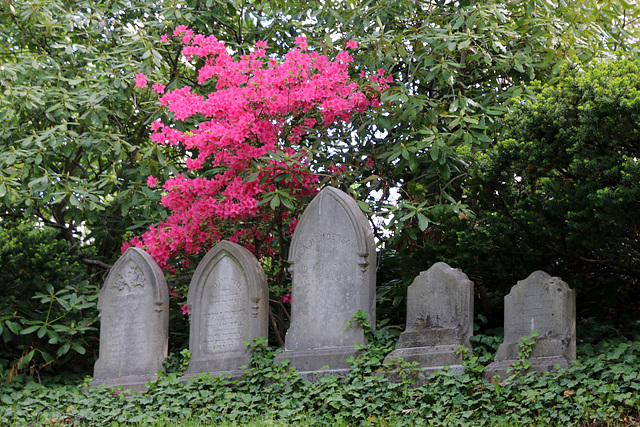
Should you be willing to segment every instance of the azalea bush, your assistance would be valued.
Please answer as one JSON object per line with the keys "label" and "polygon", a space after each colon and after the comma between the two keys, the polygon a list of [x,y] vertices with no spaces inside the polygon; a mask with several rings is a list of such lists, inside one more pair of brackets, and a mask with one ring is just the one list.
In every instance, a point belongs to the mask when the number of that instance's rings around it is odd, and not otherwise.
{"label": "azalea bush", "polygon": [[151,139],[160,145],[184,149],[183,169],[163,182],[151,175],[146,182],[150,188],[163,188],[162,204],[170,211],[167,219],[153,226],[140,237],[134,237],[123,245],[123,251],[130,246],[142,247],[151,254],[161,267],[171,273],[183,268],[222,239],[240,243],[262,258],[276,290],[278,303],[287,291],[284,274],[288,235],[292,234],[305,201],[317,193],[323,176],[328,177],[342,172],[341,165],[316,154],[326,150],[332,137],[348,129],[351,122],[370,108],[379,106],[378,96],[392,79],[380,70],[369,76],[362,70],[360,76],[366,78],[361,84],[351,78],[349,67],[354,63],[349,51],[357,48],[357,43],[351,40],[332,59],[309,48],[305,36],[296,37],[294,48],[281,58],[267,53],[267,43],[259,40],[250,53],[235,57],[226,45],[215,37],[196,34],[185,26],[178,26],[170,37],[162,36],[161,43],[181,43],[183,60],[194,67],[197,83],[167,90],[162,82],[151,83],[143,72],[136,75],[136,87],[159,93],[159,103],[167,110],[169,121],[156,120],[151,126]]}

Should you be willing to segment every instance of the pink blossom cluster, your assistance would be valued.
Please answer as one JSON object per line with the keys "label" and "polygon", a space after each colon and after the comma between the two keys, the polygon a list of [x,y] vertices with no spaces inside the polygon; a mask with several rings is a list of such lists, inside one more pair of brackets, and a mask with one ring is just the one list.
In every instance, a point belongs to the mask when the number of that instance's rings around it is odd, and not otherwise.
{"label": "pink blossom cluster", "polygon": [[[172,35],[184,45],[182,53],[187,60],[198,59],[203,64],[198,71],[198,87],[181,87],[165,92],[164,84],[154,83],[153,90],[162,95],[159,102],[178,120],[196,124],[187,131],[178,130],[173,124],[157,121],[151,125],[151,139],[157,143],[182,146],[192,155],[186,160],[187,171],[164,182],[162,204],[172,212],[168,218],[142,235],[124,244],[123,251],[130,246],[144,247],[164,269],[168,261],[178,254],[189,255],[211,247],[222,238],[219,224],[238,224],[254,219],[267,221],[277,214],[265,203],[260,204],[266,193],[285,190],[293,198],[312,196],[317,192],[318,177],[311,169],[302,142],[308,132],[351,120],[354,114],[379,104],[375,89],[386,89],[389,80],[377,72],[363,90],[349,76],[348,69],[353,60],[347,49],[339,52],[334,60],[308,49],[306,37],[297,37],[296,47],[279,60],[267,55],[267,43],[259,41],[252,52],[237,59],[230,55],[225,45],[215,37],[196,34],[184,26],[179,26]],[[249,230],[239,227],[232,236],[224,236],[233,241],[259,237],[262,242],[269,241],[270,235],[261,235],[258,229]],[[198,177],[198,171],[214,168],[219,172],[210,177]],[[297,221],[284,212],[283,219],[292,232]],[[145,75],[137,74],[135,87],[143,87],[147,84]],[[149,188],[159,186],[156,178],[150,176],[147,181]],[[346,48],[357,48],[357,42],[349,41]],[[201,94],[205,85],[215,90]]]}

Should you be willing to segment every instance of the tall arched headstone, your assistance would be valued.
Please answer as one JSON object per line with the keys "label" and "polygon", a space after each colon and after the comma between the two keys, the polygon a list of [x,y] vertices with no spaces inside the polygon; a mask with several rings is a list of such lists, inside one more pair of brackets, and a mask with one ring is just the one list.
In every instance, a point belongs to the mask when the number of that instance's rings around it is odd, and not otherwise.
{"label": "tall arched headstone", "polygon": [[276,363],[288,359],[300,372],[313,372],[328,366],[330,370],[343,370],[349,367],[346,359],[357,354],[354,345],[366,343],[362,327],[354,323],[346,324],[358,310],[366,311],[368,321],[375,326],[375,291],[376,259],[375,244],[370,224],[354,199],[337,189],[330,187],[324,189],[316,196],[305,210],[294,232],[289,256],[290,270],[292,274],[292,322],[285,339],[285,351],[276,358]]}
{"label": "tall arched headstone", "polygon": [[487,377],[499,375],[504,379],[508,376],[507,370],[518,358],[520,339],[531,335],[534,330],[538,332],[529,360],[531,364],[528,370],[541,372],[553,370],[557,366],[564,368],[570,367],[576,358],[576,318],[575,293],[565,282],[542,271],[536,271],[526,279],[518,282],[504,299],[504,341],[499,347],[493,363],[487,366],[485,373]]}
{"label": "tall arched headstone", "polygon": [[222,241],[209,251],[198,266],[191,281],[187,298],[191,321],[189,346],[192,356],[184,378],[189,378],[203,372],[208,372],[213,375],[238,375],[243,373],[238,367],[250,364],[250,349],[244,344],[256,337],[268,337],[268,290],[264,272],[257,259],[245,247],[226,241]]}
{"label": "tall arched headstone", "polygon": [[157,373],[164,370],[162,363],[168,352],[168,288],[162,271],[150,255],[138,248],[129,248],[112,267],[99,296],[98,307],[100,314],[100,334],[99,357],[94,366],[94,377],[92,385],[122,386],[133,391],[144,390],[146,382],[157,379]]}
{"label": "tall arched headstone", "polygon": [[455,371],[462,371],[462,355],[457,351],[460,346],[472,349],[470,339],[473,334],[473,315],[474,311],[473,298],[474,285],[461,270],[452,268],[445,263],[439,262],[418,276],[408,288],[407,301],[407,323],[405,332],[401,334],[395,350],[386,357],[385,363],[400,358],[407,362],[418,362],[424,374],[427,375],[446,366]]}

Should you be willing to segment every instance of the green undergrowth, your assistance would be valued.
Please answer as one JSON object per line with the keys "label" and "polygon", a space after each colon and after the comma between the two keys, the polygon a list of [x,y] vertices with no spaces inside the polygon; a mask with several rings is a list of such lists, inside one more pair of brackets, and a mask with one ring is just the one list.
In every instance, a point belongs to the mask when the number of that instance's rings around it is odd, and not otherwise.
{"label": "green undergrowth", "polygon": [[389,381],[383,373],[390,368],[381,362],[392,348],[394,338],[383,327],[374,332],[369,345],[353,363],[353,369],[348,377],[323,376],[312,382],[301,379],[293,368],[273,364],[276,352],[259,340],[254,343],[252,365],[241,382],[203,375],[184,384],[179,381],[177,372],[162,376],[159,380],[149,383],[148,392],[132,395],[124,391],[100,387],[82,390],[90,379],[67,379],[66,383],[57,378],[42,383],[20,376],[10,383],[0,385],[0,425],[184,425],[189,426],[212,425],[456,425],[626,425],[640,421],[640,341],[607,341],[596,344],[584,343],[579,346],[579,360],[573,367],[540,376],[520,374],[521,370],[516,370],[511,377],[494,381],[483,378],[484,367],[491,361],[500,339],[486,335],[473,337],[474,351],[464,355],[466,370],[458,376],[447,370],[430,377],[428,383],[418,387],[414,383],[417,367],[406,364],[401,365],[396,382]]}

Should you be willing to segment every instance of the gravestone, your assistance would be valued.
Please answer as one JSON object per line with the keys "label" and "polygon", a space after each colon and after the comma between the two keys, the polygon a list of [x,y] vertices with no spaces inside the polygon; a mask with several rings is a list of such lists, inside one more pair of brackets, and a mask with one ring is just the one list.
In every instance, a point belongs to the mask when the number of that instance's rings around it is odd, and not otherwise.
{"label": "gravestone", "polygon": [[100,315],[100,334],[99,357],[94,366],[94,377],[92,385],[122,386],[126,389],[137,391],[144,390],[147,382],[157,379],[157,373],[164,370],[162,363],[168,352],[168,289],[163,273],[153,258],[141,249],[131,247],[123,254],[111,269],[104,286],[99,293],[98,308]]}
{"label": "gravestone", "polygon": [[494,360],[485,370],[485,376],[489,377],[497,375],[504,379],[508,376],[507,370],[518,358],[519,344],[520,338],[531,335],[536,329],[539,335],[535,340],[529,360],[531,364],[529,371],[543,372],[552,370],[557,366],[564,368],[570,367],[576,358],[576,320],[575,293],[565,282],[542,271],[535,271],[527,279],[518,282],[504,299],[504,341],[500,346]]}
{"label": "gravestone", "polygon": [[250,363],[250,349],[244,344],[255,337],[268,337],[268,290],[264,272],[257,259],[245,247],[223,240],[207,253],[198,266],[191,281],[187,298],[187,305],[190,311],[190,335],[189,348],[192,355],[184,378],[193,377],[200,373],[207,372],[214,376],[223,375],[240,376],[243,372],[239,367]]}
{"label": "gravestone", "polygon": [[418,276],[408,288],[407,299],[407,317],[406,330],[401,334],[395,350],[385,358],[385,364],[401,358],[407,362],[419,362],[421,369],[421,374],[427,376],[437,370],[442,370],[445,365],[457,372],[462,372],[462,355],[457,353],[457,348],[461,346],[472,349],[469,339],[473,333],[473,284],[461,270],[452,268],[445,263],[439,262]]}
{"label": "gravestone", "polygon": [[358,354],[354,345],[366,343],[363,328],[355,322],[346,324],[353,319],[352,315],[361,310],[367,313],[367,320],[375,326],[375,291],[376,253],[372,230],[367,218],[360,209],[355,200],[338,189],[327,187],[316,196],[305,210],[295,230],[290,249],[289,262],[292,275],[291,313],[292,321],[285,340],[285,351],[276,357],[278,364],[287,359],[304,375],[321,370],[328,366],[329,370],[338,374],[348,372],[349,365],[345,359]]}

